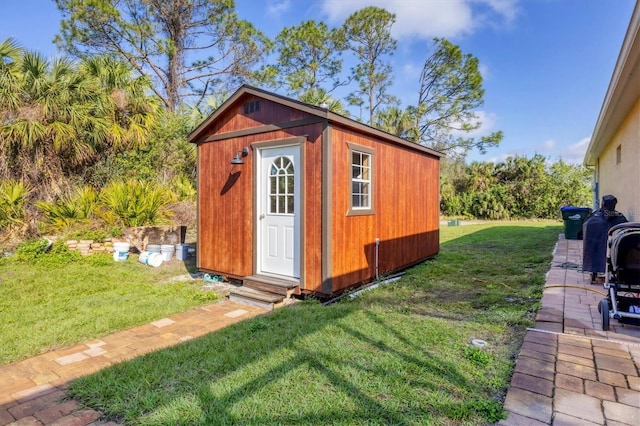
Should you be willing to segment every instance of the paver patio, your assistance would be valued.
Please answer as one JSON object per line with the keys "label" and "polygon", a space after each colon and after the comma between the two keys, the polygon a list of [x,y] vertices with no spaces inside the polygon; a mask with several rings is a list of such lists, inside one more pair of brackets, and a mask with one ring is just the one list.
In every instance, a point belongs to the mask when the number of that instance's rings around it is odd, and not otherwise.
{"label": "paver patio", "polygon": [[510,415],[498,424],[506,426],[565,425],[640,425],[640,327],[620,324],[612,319],[609,331],[602,331],[602,318],[597,309],[598,303],[606,294],[602,284],[591,284],[589,274],[581,271],[583,242],[579,240],[566,240],[562,234],[557,244],[551,269],[547,274],[545,288],[534,327],[529,329],[519,355],[504,406]]}

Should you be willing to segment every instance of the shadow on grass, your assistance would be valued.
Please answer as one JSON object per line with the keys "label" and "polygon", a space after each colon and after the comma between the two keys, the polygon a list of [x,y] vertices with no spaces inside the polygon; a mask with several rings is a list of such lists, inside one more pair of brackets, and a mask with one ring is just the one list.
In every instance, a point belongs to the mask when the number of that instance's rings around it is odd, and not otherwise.
{"label": "shadow on grass", "polygon": [[[133,423],[152,424],[348,424],[370,421],[380,424],[409,424],[418,416],[425,420],[432,419],[433,414],[451,411],[452,400],[446,397],[413,404],[420,395],[445,393],[447,388],[437,385],[443,376],[452,388],[470,389],[474,387],[460,370],[462,365],[452,361],[451,348],[442,356],[436,356],[403,336],[393,325],[404,319],[386,320],[378,314],[360,311],[356,302],[332,307],[304,305],[288,309],[286,314],[259,318],[188,343],[153,353],[130,362],[115,366],[71,384],[71,394],[93,407],[104,407],[106,416]],[[407,397],[398,399],[405,392]]]}
{"label": "shadow on grass", "polygon": [[[489,357],[486,364],[479,365],[465,358],[468,338],[479,333],[503,333],[494,337],[496,342],[513,336],[508,324],[495,325],[503,320],[489,318],[486,323],[469,321],[464,316],[453,315],[446,320],[428,315],[432,302],[448,292],[447,285],[438,285],[442,280],[462,288],[479,287],[467,282],[469,274],[480,273],[485,291],[495,293],[488,299],[502,308],[500,297],[520,297],[528,291],[526,280],[513,279],[511,273],[544,274],[544,262],[550,258],[558,227],[501,226],[484,229],[459,229],[442,245],[441,257],[413,268],[402,280],[390,287],[367,293],[355,300],[323,307],[316,303],[307,302],[231,326],[218,332],[111,367],[71,383],[69,393],[91,407],[99,408],[107,418],[138,424],[415,424],[448,423],[464,420],[470,424],[481,424],[500,417],[500,402],[491,400],[498,390],[495,386],[506,386],[512,353]],[[486,312],[485,302],[456,298],[469,309]],[[477,300],[482,288],[466,294]],[[479,263],[490,262],[493,268],[479,268]],[[512,264],[507,268],[502,264],[510,258]]]}

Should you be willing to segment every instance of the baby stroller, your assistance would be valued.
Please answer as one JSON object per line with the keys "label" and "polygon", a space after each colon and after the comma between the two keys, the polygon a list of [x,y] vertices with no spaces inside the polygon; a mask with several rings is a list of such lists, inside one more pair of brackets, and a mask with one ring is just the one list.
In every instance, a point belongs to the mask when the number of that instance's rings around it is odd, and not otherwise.
{"label": "baby stroller", "polygon": [[607,253],[607,261],[604,288],[608,290],[608,296],[600,301],[598,309],[602,316],[602,330],[609,330],[610,318],[615,319],[622,323],[640,325],[640,222],[628,222],[613,226],[608,232]]}

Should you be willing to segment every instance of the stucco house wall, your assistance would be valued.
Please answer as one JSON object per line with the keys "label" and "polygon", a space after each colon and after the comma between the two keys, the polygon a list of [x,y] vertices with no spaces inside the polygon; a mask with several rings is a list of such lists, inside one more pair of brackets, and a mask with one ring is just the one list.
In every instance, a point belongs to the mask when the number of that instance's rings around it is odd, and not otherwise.
{"label": "stucco house wall", "polygon": [[621,211],[630,221],[640,221],[640,99],[638,99],[632,109],[598,159],[595,170],[597,174],[596,178],[599,188],[599,195],[614,194],[618,200],[617,210]]}
{"label": "stucco house wall", "polygon": [[589,145],[585,154],[584,164],[593,169],[594,208],[598,208],[601,197],[610,193],[619,199],[616,209],[621,212],[631,221],[640,221],[640,2],[636,2],[630,21]]}

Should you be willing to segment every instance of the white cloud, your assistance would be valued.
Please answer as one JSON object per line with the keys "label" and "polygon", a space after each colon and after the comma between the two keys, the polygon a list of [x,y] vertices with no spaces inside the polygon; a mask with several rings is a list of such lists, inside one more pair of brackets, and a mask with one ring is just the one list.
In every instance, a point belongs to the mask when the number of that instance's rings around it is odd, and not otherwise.
{"label": "white cloud", "polygon": [[[460,136],[468,138],[470,137],[475,138],[489,135],[494,129],[497,121],[497,117],[495,113],[488,112],[484,111],[474,111],[476,118],[475,120],[471,120],[471,123],[480,122],[480,126],[476,129],[469,132],[455,131],[452,132],[452,135],[456,137]],[[457,127],[461,127],[458,123],[453,125]]]}
{"label": "white cloud", "polygon": [[473,132],[469,133],[469,135],[474,137],[485,136],[491,133],[495,128],[497,120],[497,117],[495,113],[483,111],[477,111],[475,113],[481,123],[481,125],[478,129]]}
{"label": "white cloud", "polygon": [[418,80],[422,72],[422,66],[418,66],[417,64],[409,62],[410,63],[405,63],[402,68],[404,76],[407,78]]}
{"label": "white cloud", "polygon": [[559,157],[567,163],[576,164],[582,164],[587,149],[590,142],[590,137],[586,137],[575,143],[568,146],[564,149],[559,152]]}
{"label": "white cloud", "polygon": [[539,147],[536,148],[542,153],[553,152],[556,146],[556,144],[555,140],[551,139],[550,139],[537,146]]}
{"label": "white cloud", "polygon": [[515,18],[517,14],[518,10],[517,5],[517,1],[511,0],[478,0],[479,3],[483,3],[487,4],[490,8],[503,17],[504,17],[507,23],[511,23]]}
{"label": "white cloud", "polygon": [[290,0],[282,0],[278,1],[276,0],[272,0],[268,2],[267,8],[267,12],[269,16],[276,17],[280,16],[290,8]]}
{"label": "white cloud", "polygon": [[453,38],[471,34],[480,27],[494,25],[498,22],[510,23],[517,13],[517,0],[442,0],[438,1],[402,0],[323,0],[321,9],[331,23],[338,25],[352,13],[367,6],[375,6],[383,8],[396,15],[396,22],[392,29],[392,35],[397,38],[412,37],[429,40],[435,37]]}
{"label": "white cloud", "polygon": [[487,80],[490,76],[490,71],[488,66],[482,63],[480,63],[478,67],[478,72],[479,70],[481,77],[482,75],[483,80]]}
{"label": "white cloud", "polygon": [[[582,139],[575,143],[564,147],[558,145],[556,141],[551,139],[537,146],[537,153],[546,157],[546,163],[549,165],[561,159],[566,163],[578,165],[582,164],[586,150],[590,141],[590,137]],[[534,154],[523,152],[521,148],[514,151],[500,154],[492,157],[486,160],[478,160],[494,163],[504,162],[508,157],[523,156],[528,158],[532,158]]]}

